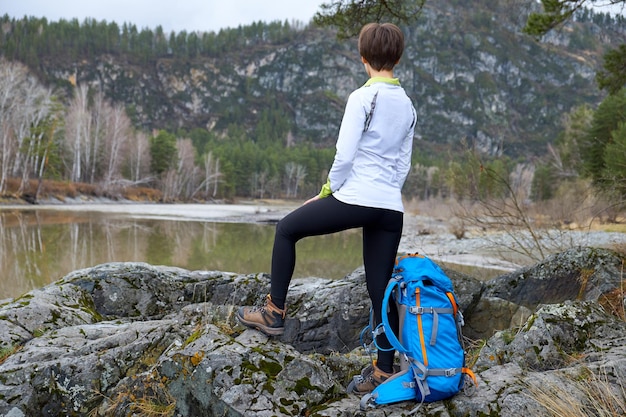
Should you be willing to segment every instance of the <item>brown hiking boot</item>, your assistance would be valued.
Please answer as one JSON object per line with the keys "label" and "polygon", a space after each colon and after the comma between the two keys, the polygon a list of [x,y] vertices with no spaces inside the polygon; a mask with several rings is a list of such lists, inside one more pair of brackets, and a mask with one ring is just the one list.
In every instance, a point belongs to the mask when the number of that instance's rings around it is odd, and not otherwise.
{"label": "brown hiking boot", "polygon": [[272,301],[270,296],[268,293],[264,306],[240,307],[238,310],[236,315],[239,322],[248,327],[257,329],[268,336],[273,336],[282,335],[284,332],[284,322],[286,309],[281,310],[276,307]]}
{"label": "brown hiking boot", "polygon": [[[372,392],[375,388],[393,375],[395,373],[388,373],[384,372],[377,367],[375,360],[374,363],[364,368],[360,375],[355,375],[347,388],[347,392],[359,395],[363,395]],[[394,366],[394,371],[396,370]]]}

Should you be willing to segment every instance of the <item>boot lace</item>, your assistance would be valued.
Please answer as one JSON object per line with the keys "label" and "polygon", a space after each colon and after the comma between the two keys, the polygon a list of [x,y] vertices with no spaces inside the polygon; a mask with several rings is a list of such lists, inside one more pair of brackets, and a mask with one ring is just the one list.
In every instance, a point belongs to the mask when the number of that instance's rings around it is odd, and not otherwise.
{"label": "boot lace", "polygon": [[261,313],[265,313],[266,311],[266,305],[263,305],[259,306],[254,306],[250,307],[249,312],[252,313],[260,312]]}
{"label": "boot lace", "polygon": [[368,381],[373,382],[373,376],[374,370],[372,366],[369,366],[363,370],[361,374],[354,376],[354,379],[357,384],[362,384]]}

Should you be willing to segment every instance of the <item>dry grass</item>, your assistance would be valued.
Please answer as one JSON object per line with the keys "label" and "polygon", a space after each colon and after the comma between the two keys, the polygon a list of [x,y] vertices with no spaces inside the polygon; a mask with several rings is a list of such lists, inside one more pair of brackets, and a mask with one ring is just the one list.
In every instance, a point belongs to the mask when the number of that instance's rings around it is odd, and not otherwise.
{"label": "dry grass", "polygon": [[[123,388],[118,390],[114,398],[110,399],[107,407],[104,411],[104,415],[108,416],[121,415],[130,415],[138,417],[173,417],[176,407],[176,400],[170,393],[165,383],[166,379],[160,376],[154,371],[146,375],[131,378],[131,383]],[[90,415],[99,415],[95,409]]]}
{"label": "dry grass", "polygon": [[414,215],[422,215],[438,219],[448,219],[454,217],[453,208],[456,204],[451,200],[436,198],[431,199],[427,200],[412,199],[404,202],[405,212]]}
{"label": "dry grass", "polygon": [[487,341],[484,339],[480,339],[474,340],[467,337],[463,336],[463,347],[466,352],[466,361],[465,366],[470,368],[470,369],[474,367],[480,356],[481,351],[485,346]]}
{"label": "dry grass", "polygon": [[572,382],[571,390],[556,386],[542,383],[541,385],[529,384],[527,394],[546,410],[549,416],[556,417],[612,417],[626,415],[626,391],[623,381],[616,377],[614,383],[609,382],[609,375],[606,369],[599,373],[595,373],[587,369],[585,373]]}
{"label": "dry grass", "polygon": [[624,278],[624,270],[625,262],[623,259],[620,274],[620,286],[600,296],[598,301],[606,311],[614,315],[622,320],[626,321],[626,281]]}
{"label": "dry grass", "polygon": [[[162,200],[162,192],[156,189],[145,187],[132,187],[114,186],[104,187],[98,184],[78,183],[72,183],[65,181],[47,180],[43,180],[38,195],[38,200],[44,200],[53,198],[62,201],[71,198],[83,197],[88,198],[107,198],[115,200],[126,200],[138,202],[158,202]],[[32,199],[37,191],[38,184],[38,180],[31,180],[21,193],[20,186],[21,181],[18,179],[8,179],[6,186],[6,190],[2,196],[4,200]]]}
{"label": "dry grass", "polygon": [[22,345],[15,345],[8,347],[0,348],[0,364],[2,364],[5,360],[18,351],[22,348]]}
{"label": "dry grass", "polygon": [[[626,233],[626,214],[617,212],[615,208],[607,202],[593,196],[593,191],[585,184],[578,184],[578,186],[571,185],[563,190],[552,200],[533,203],[524,202],[522,207],[523,213],[516,213],[525,215],[532,219],[537,228],[561,228],[565,230],[591,230]],[[419,214],[439,219],[454,219],[462,209],[468,205],[481,206],[481,204],[473,204],[468,201],[459,201],[452,199],[434,198],[427,200],[412,199],[404,202],[406,212],[415,215]],[[498,203],[495,201],[484,201],[489,205]],[[476,215],[484,215],[487,213],[471,212]]]}
{"label": "dry grass", "polygon": [[610,249],[622,255],[626,256],[626,243],[622,244],[621,243],[617,243],[610,246]]}
{"label": "dry grass", "polygon": [[577,299],[579,300],[583,299],[589,280],[593,275],[595,271],[592,269],[586,269],[584,268],[580,270],[580,274],[577,278],[578,283],[579,281],[580,286],[579,295],[578,293]]}
{"label": "dry grass", "polygon": [[600,296],[598,301],[603,307],[606,311],[610,313],[623,320],[626,320],[625,306],[626,294],[625,289],[626,285],[624,279],[621,282],[621,288],[616,288],[613,290]]}
{"label": "dry grass", "polygon": [[[566,194],[547,202],[535,203],[506,198],[476,201],[472,200],[439,199],[435,198],[426,201],[414,200],[405,202],[406,212],[415,215],[427,216],[439,221],[448,226],[448,231],[458,239],[463,239],[469,235],[479,234],[492,243],[494,248],[504,259],[517,263],[539,262],[551,253],[560,252],[580,245],[580,234],[597,231],[626,233],[626,217],[609,204],[598,199],[590,197],[587,189],[574,189],[572,195]],[[626,248],[619,248],[617,244],[613,249],[626,255]]]}
{"label": "dry grass", "polygon": [[142,187],[135,187],[131,188],[126,188],[123,193],[124,198],[131,201],[144,202],[156,202],[161,201],[162,197],[161,191],[152,188]]}

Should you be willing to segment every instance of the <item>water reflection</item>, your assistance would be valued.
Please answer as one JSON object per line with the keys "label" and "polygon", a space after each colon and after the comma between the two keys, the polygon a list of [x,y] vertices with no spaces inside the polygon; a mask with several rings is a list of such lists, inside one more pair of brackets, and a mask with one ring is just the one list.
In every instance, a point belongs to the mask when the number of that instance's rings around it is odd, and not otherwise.
{"label": "water reflection", "polygon": [[[139,261],[157,265],[176,266],[191,270],[219,270],[243,273],[268,272],[274,233],[274,225],[143,219],[135,219],[123,215],[106,213],[27,210],[0,211],[0,270],[4,272],[0,278],[0,299],[17,296],[32,289],[40,287],[61,278],[71,271],[107,262],[126,261]],[[298,242],[298,258],[295,277],[316,276],[334,278],[341,278],[362,264],[360,231],[353,230],[332,235],[308,238]]]}

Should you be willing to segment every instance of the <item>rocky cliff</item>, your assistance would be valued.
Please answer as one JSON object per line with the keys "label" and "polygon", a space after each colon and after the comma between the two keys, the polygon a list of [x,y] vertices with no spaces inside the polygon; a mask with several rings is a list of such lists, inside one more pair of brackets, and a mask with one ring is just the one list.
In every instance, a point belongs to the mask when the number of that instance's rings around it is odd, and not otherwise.
{"label": "rocky cliff", "polygon": [[[238,305],[260,302],[268,290],[268,276],[185,270],[134,263],[113,263],[77,271],[53,284],[0,304],[0,416],[115,416],[138,415],[193,416],[363,416],[357,396],[345,395],[344,386],[369,360],[359,346],[359,332],[368,320],[369,305],[361,269],[340,280],[308,279],[293,282],[289,295],[289,315],[284,336],[275,340],[237,325],[232,314]],[[483,283],[449,270],[467,322],[467,334],[480,339],[473,344],[469,361],[480,383],[475,393],[461,393],[449,400],[424,405],[416,415],[459,416],[549,416],[555,401],[582,409],[612,407],[613,416],[626,412],[623,382],[626,378],[626,323],[624,319],[623,258],[607,250],[580,248],[555,255],[536,265]],[[367,416],[407,415],[417,404],[408,402],[367,410]]]}
{"label": "rocky cliff", "polygon": [[[521,32],[535,1],[523,0],[510,2],[441,0],[429,2],[417,23],[404,29],[407,34],[406,52],[397,69],[397,75],[415,103],[420,119],[417,133],[424,141],[418,145],[422,152],[458,147],[460,141],[465,140],[485,154],[523,156],[544,153],[546,141],[554,139],[560,128],[561,117],[573,107],[585,103],[595,106],[604,96],[595,86],[594,76],[602,64],[602,54],[626,41],[626,28],[620,23],[582,12],[565,28],[551,34],[539,43]],[[236,42],[210,54],[184,58],[164,53],[137,65],[135,57],[108,53],[70,59],[42,56],[39,70],[49,82],[69,86],[69,78],[101,88],[115,101],[125,103],[137,125],[146,128],[190,129],[205,128],[222,135],[233,125],[243,126],[251,137],[265,110],[273,108],[290,127],[286,136],[273,139],[282,144],[305,140],[320,145],[333,146],[347,94],[365,81],[366,77],[358,59],[355,40],[338,42],[332,29],[293,26],[291,35],[280,41],[249,37],[243,28],[220,35],[238,38]]]}

